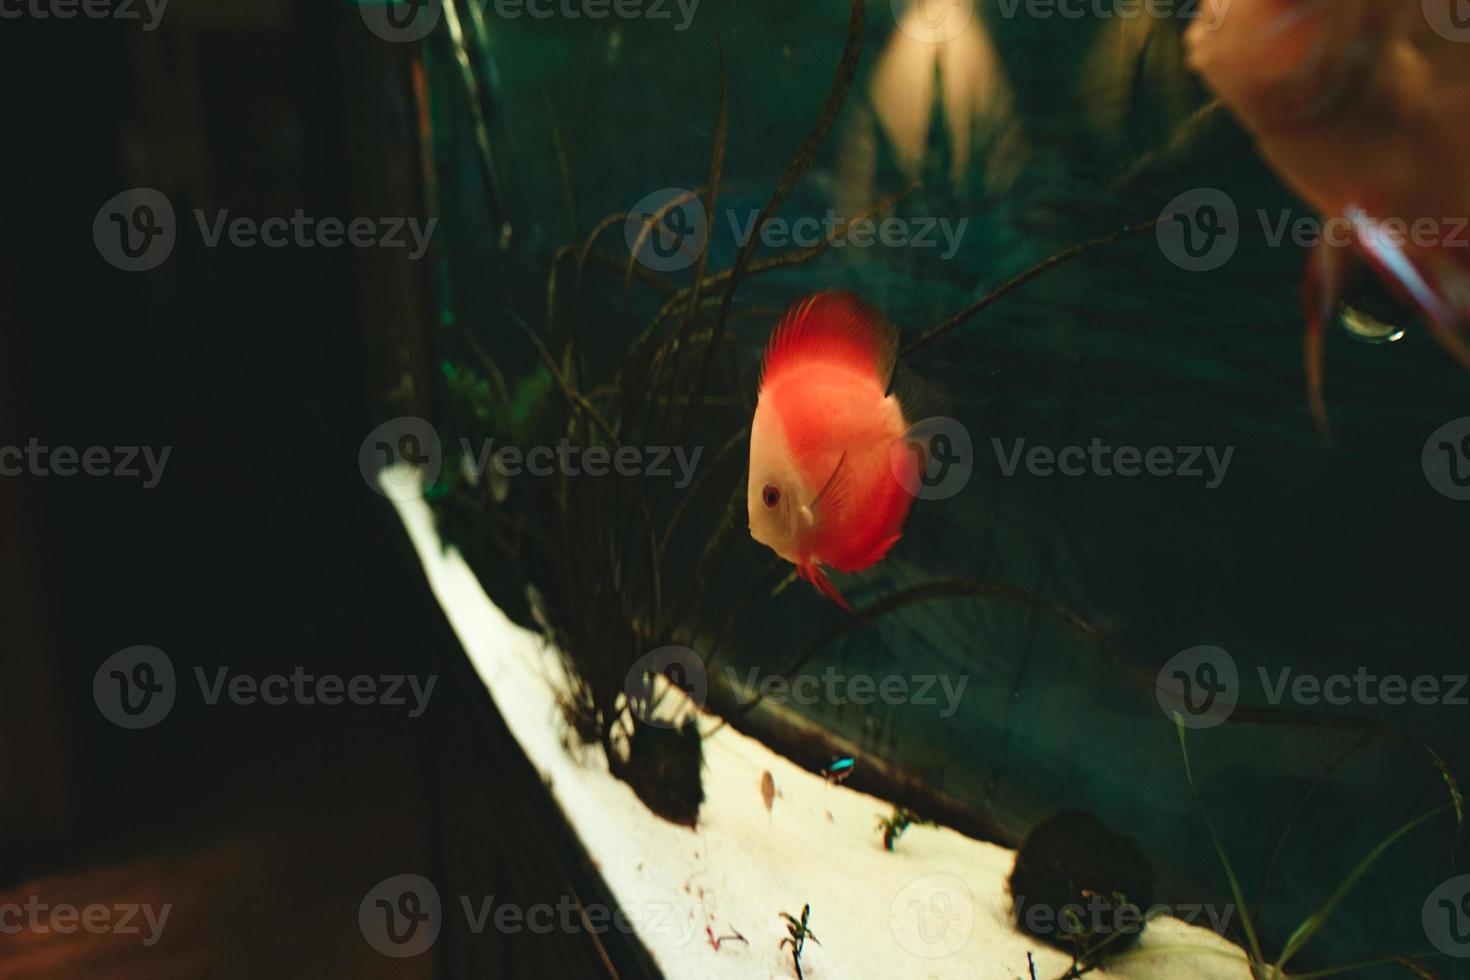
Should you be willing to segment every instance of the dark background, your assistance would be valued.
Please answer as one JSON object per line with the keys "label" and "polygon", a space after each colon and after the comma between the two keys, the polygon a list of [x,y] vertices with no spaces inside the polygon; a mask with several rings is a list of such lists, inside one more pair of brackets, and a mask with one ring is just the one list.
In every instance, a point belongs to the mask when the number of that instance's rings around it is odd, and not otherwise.
{"label": "dark background", "polygon": [[[606,901],[600,882],[474,676],[431,595],[388,502],[369,490],[357,466],[358,445],[377,421],[421,407],[426,268],[393,251],[205,248],[189,212],[197,207],[255,217],[418,215],[419,150],[410,94],[415,48],[374,39],[350,5],[174,1],[153,33],[136,22],[4,20],[0,27],[6,181],[0,193],[0,445],[173,447],[161,483],[87,476],[0,478],[0,901],[172,903],[161,943],[147,950],[126,936],[0,935],[4,976],[596,976],[608,958],[627,976],[650,972],[642,950],[622,937],[470,935],[455,895],[509,902]],[[205,705],[192,678],[196,665],[210,672],[438,675],[428,711],[415,720],[402,707]],[[429,876],[445,900],[447,925],[432,953],[402,961],[377,954],[358,932],[357,904],[378,880],[407,871]],[[92,703],[92,674],[111,653],[140,643],[164,649],[179,672],[179,701],[165,722],[140,732],[113,728]],[[117,271],[94,247],[91,222],[104,201],[134,185],[163,190],[178,213],[178,244],[164,265],[142,274]]]}

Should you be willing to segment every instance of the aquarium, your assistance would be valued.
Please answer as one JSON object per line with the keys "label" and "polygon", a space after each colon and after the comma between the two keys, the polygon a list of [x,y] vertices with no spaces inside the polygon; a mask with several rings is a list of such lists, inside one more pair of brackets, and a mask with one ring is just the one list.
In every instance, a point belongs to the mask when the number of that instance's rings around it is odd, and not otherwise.
{"label": "aquarium", "polygon": [[[761,4],[579,17],[468,15],[426,47],[434,158],[431,192],[449,244],[438,265],[444,470],[427,492],[444,539],[463,553],[495,604],[544,637],[568,683],[554,696],[569,745],[592,749],[653,813],[699,832],[725,757],[697,744],[732,727],[815,775],[848,758],[852,775],[826,793],[870,793],[885,827],[827,823],[739,787],[770,839],[747,861],[776,860],[764,922],[735,923],[753,947],[708,941],[678,974],[780,975],[765,944],[807,903],[804,874],[846,882],[811,908],[811,931],[855,932],[802,954],[820,976],[1025,976],[995,931],[996,881],[955,881],[964,858],[922,838],[936,826],[1014,848],[1050,827],[1073,885],[1215,928],[1246,950],[1233,975],[1313,974],[1349,963],[1366,975],[1459,969],[1446,896],[1461,893],[1459,784],[1467,727],[1453,575],[1439,554],[1467,528],[1461,497],[1465,253],[1445,215],[1465,210],[1465,144],[1448,114],[1470,61],[1453,5],[1361,3],[1045,4],[895,3]],[[975,934],[889,960],[951,898]],[[695,701],[673,730],[641,716],[655,674]],[[1130,952],[1077,939],[1076,966],[1127,973]],[[888,915],[898,887],[914,887],[915,933],[866,929]],[[798,498],[761,541],[769,473]],[[831,363],[877,406],[872,417],[809,363]],[[1163,976],[1219,969],[1177,941]],[[514,449],[581,447],[586,473],[564,455],[540,468]],[[902,867],[881,877],[835,871],[873,855]],[[1396,57],[1423,65],[1418,82],[1386,77]],[[830,837],[816,869],[800,857],[811,833]],[[1433,118],[1443,139],[1408,135]]]}
{"label": "aquarium", "polygon": [[[428,598],[382,612],[406,635],[431,622],[446,649],[437,688],[494,721],[455,733],[416,791],[458,829],[428,865],[404,858],[346,905],[377,965],[448,976],[536,976],[519,935],[577,950],[576,975],[724,978],[1143,978],[1470,977],[1470,886],[1462,786],[1470,761],[1470,685],[1458,553],[1470,530],[1470,17],[1464,0],[464,0],[357,0],[328,18],[338,55],[299,71],[355,76],[340,116],[292,138],[345,141],[350,202],[366,180],[401,211],[406,258],[359,268],[354,328],[371,392],[349,440],[329,439],[332,480],[349,473],[358,506],[384,507],[388,527],[330,542],[362,553],[403,550]],[[532,890],[491,908],[464,900],[460,852],[499,868],[535,857],[571,896],[561,905]],[[480,756],[509,761],[504,784],[454,767]]]}

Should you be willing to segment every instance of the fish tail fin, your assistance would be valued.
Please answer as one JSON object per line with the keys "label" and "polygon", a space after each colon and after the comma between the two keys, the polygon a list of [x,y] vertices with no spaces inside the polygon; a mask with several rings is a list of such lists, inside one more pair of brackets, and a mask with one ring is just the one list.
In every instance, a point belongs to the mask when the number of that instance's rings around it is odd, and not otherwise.
{"label": "fish tail fin", "polygon": [[842,608],[849,613],[853,612],[852,608],[815,562],[806,562],[798,565],[799,574],[808,581],[823,595],[835,602]]}
{"label": "fish tail fin", "polygon": [[1411,251],[1404,247],[1401,233],[1397,237],[1360,209],[1348,213],[1354,232],[1355,242],[1369,263],[1399,296],[1421,312],[1434,338],[1464,366],[1470,370],[1470,344],[1464,335],[1470,325],[1470,260],[1463,249],[1444,242]]}
{"label": "fish tail fin", "polygon": [[898,351],[898,331],[879,311],[851,292],[829,290],[801,299],[790,307],[772,334],[765,353],[762,383],[768,382],[793,365],[815,361],[848,365],[860,371],[874,372],[885,391],[891,382]]}
{"label": "fish tail fin", "polygon": [[1323,392],[1324,352],[1327,325],[1337,313],[1340,307],[1346,264],[1346,251],[1323,240],[1311,253],[1303,285],[1303,304],[1305,320],[1304,351],[1305,376],[1310,410],[1319,432],[1325,438],[1330,437],[1330,426]]}

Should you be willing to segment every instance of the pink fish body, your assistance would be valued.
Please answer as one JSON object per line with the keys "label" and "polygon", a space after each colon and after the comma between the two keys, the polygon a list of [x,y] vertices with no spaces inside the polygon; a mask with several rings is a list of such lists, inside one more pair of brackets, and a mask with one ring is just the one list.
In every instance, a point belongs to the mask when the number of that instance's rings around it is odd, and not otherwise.
{"label": "pink fish body", "polygon": [[879,561],[899,538],[913,498],[898,478],[905,464],[904,441],[908,426],[897,398],[888,392],[899,346],[897,331],[878,312],[851,293],[823,292],[799,301],[788,310],[769,340],[752,428],[747,505],[751,536],[796,566],[800,575],[845,608],[849,608],[821,567],[856,573]]}
{"label": "pink fish body", "polygon": [[1324,325],[1336,311],[1349,254],[1363,258],[1403,299],[1419,309],[1437,340],[1469,367],[1470,349],[1463,332],[1470,320],[1470,249],[1463,248],[1463,217],[1470,214],[1470,60],[1466,45],[1444,37],[1461,0],[1208,0],[1187,33],[1191,64],[1251,132],[1268,163],[1330,222],[1306,282],[1307,368],[1314,412],[1325,429],[1325,409],[1321,397],[1321,362]]}

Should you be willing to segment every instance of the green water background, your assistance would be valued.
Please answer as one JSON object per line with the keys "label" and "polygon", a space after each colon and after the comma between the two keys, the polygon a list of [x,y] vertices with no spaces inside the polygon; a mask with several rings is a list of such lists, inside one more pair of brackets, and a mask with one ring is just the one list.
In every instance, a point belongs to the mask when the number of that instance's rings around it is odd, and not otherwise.
{"label": "green water background", "polygon": [[[1243,214],[1240,249],[1223,269],[1191,274],[1170,263],[1151,234],[1116,244],[1050,274],[910,360],[976,441],[975,476],[957,497],[915,505],[904,537],[885,563],[839,583],[856,605],[933,578],[958,577],[1011,584],[1076,611],[1147,674],[1188,646],[1219,644],[1239,663],[1246,703],[1266,703],[1256,671],[1441,674],[1465,671],[1461,553],[1470,513],[1429,486],[1419,460],[1427,435],[1465,410],[1470,381],[1415,327],[1401,343],[1370,347],[1333,332],[1326,361],[1333,444],[1315,435],[1303,390],[1298,289],[1305,252],[1268,243],[1257,213],[1309,215],[1233,128],[1121,189],[1117,178],[1171,133],[1150,79],[1117,79],[1134,107],[1124,130],[1104,133],[1088,122],[1083,60],[1106,25],[1095,18],[1005,18],[991,5],[982,17],[1015,93],[1014,122],[1028,149],[1014,183],[992,188],[979,174],[996,145],[980,138],[971,178],[958,187],[944,180],[945,133],[933,133],[927,186],[903,202],[899,214],[970,219],[959,252],[949,261],[924,249],[840,249],[800,269],[749,281],[738,303],[779,307],[816,288],[857,288],[913,337],[1054,250],[1157,215],[1174,195],[1200,186],[1225,190]],[[494,134],[516,238],[509,254],[497,251],[458,73],[444,55],[431,59],[443,259],[439,275],[446,355],[469,361],[456,332],[468,323],[493,339],[506,330],[505,305],[535,323],[552,250],[569,240],[568,189],[579,230],[661,188],[703,183],[715,121],[718,29],[729,80],[729,131],[722,208],[759,209],[816,117],[841,50],[848,11],[843,3],[703,2],[687,32],[666,21],[504,19],[486,7]],[[1079,806],[1138,839],[1161,871],[1167,898],[1228,900],[1223,876],[1186,789],[1172,723],[1097,647],[1033,611],[1001,602],[963,601],[916,606],[832,645],[805,669],[883,675],[941,673],[969,678],[960,711],[943,719],[935,706],[814,706],[802,709],[831,729],[982,811],[1017,835],[1053,809]],[[1420,750],[1376,737],[1307,803],[1271,884],[1265,932],[1273,949],[1377,841],[1412,816],[1448,800],[1443,782]],[[1198,782],[1252,898],[1283,821],[1317,774],[1357,739],[1354,732],[1232,723],[1191,736]],[[1426,951],[1419,906],[1450,873],[1447,817],[1409,837],[1359,885],[1324,937],[1297,965],[1323,966],[1364,953]],[[1211,491],[1199,480],[1005,475],[992,447],[1019,438],[1030,444],[1235,447],[1226,481]],[[778,671],[843,614],[802,584],[762,603],[721,654],[733,671]],[[781,214],[820,216],[839,201],[845,137],[863,124],[869,71],[896,25],[887,1],[869,5],[862,67],[841,118]],[[1470,708],[1353,706],[1339,710],[1411,731],[1465,770]],[[707,589],[715,605],[737,601],[768,556],[744,539]],[[907,180],[881,145],[874,163],[876,195],[899,191]],[[749,320],[736,328],[753,365],[771,321]],[[717,222],[711,266],[728,266],[735,244]],[[627,255],[618,231],[605,240]]]}

